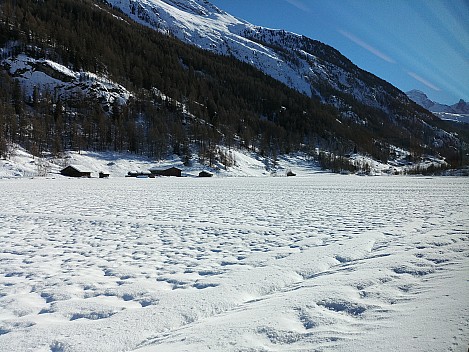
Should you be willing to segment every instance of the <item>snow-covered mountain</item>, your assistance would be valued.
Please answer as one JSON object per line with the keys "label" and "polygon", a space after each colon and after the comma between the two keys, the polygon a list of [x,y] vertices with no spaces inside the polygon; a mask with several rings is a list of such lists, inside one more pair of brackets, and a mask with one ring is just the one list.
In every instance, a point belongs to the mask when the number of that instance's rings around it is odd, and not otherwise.
{"label": "snow-covered mountain", "polygon": [[419,90],[412,90],[406,93],[408,97],[415,102],[430,111],[436,113],[444,112],[448,113],[459,114],[469,114],[469,104],[462,99],[458,103],[451,105],[447,105],[436,102],[429,99],[425,93]]}
{"label": "snow-covered mountain", "polygon": [[264,45],[257,43],[243,35],[246,31],[255,33],[257,27],[245,21],[238,19],[219,9],[206,0],[108,0],[111,5],[121,10],[136,21],[153,28],[163,33],[169,34],[185,42],[220,54],[231,55],[242,61],[249,63],[282,82],[306,94],[311,94],[309,82],[289,64],[285,62],[275,50]]}
{"label": "snow-covered mountain", "polygon": [[[46,150],[89,149],[148,152],[162,156],[173,148],[177,151],[188,142],[209,138],[211,134],[201,134],[197,124],[186,123],[189,116],[206,128],[214,118],[218,124],[217,137],[241,147],[249,146],[269,155],[299,150],[304,146],[319,154],[319,150],[333,153],[330,160],[344,151],[363,149],[363,153],[385,162],[395,156],[393,150],[402,149],[409,153],[413,145],[422,147],[426,154],[452,160],[453,144],[459,143],[456,135],[433,126],[438,117],[418,107],[402,92],[390,84],[356,66],[334,48],[303,36],[281,30],[263,28],[234,17],[203,0],[108,0],[114,10],[99,1],[76,3],[70,0],[55,13],[50,3],[41,5],[31,0],[21,4],[29,14],[37,13],[36,21],[18,22],[19,29],[13,30],[4,24],[1,28],[4,40],[0,49],[7,93],[16,92],[13,109],[26,120],[55,112],[57,99],[68,105],[63,107],[67,123],[58,125],[66,131],[42,125],[39,117],[35,123],[39,126],[32,147]],[[22,145],[31,144],[29,132],[7,135],[6,140]],[[48,108],[36,114],[35,91],[44,94],[51,93],[52,99],[43,99]],[[109,108],[104,113],[95,105],[89,110],[87,103],[96,99]],[[132,95],[128,105],[108,107],[115,101],[125,102]],[[233,59],[243,61],[262,71],[265,75]],[[83,23],[68,14],[82,13]],[[308,96],[317,98],[333,107],[326,107]],[[43,131],[53,131],[53,138],[41,135]],[[149,28],[144,28],[130,20],[128,16]],[[40,7],[47,5],[49,10],[41,13]],[[34,33],[31,40],[21,34]],[[20,18],[22,13],[20,8],[15,15]],[[9,22],[3,13],[3,24]],[[250,116],[240,122],[239,116]],[[285,84],[278,84],[268,75]],[[304,94],[297,94],[286,85]],[[276,139],[266,136],[272,132]],[[214,55],[203,50],[226,56]],[[173,126],[174,115],[178,118]]]}
{"label": "snow-covered mountain", "polygon": [[332,47],[300,35],[281,30],[260,27],[235,17],[221,10],[206,0],[108,0],[109,4],[120,10],[135,20],[158,31],[169,34],[183,41],[216,53],[231,56],[250,64],[287,85],[307,95],[320,97],[323,102],[331,104],[343,110],[347,110],[349,102],[338,96],[344,93],[349,94],[361,103],[387,111],[387,102],[391,99],[397,99],[401,102],[407,100],[406,95],[386,82],[360,69]]}
{"label": "snow-covered mountain", "polygon": [[434,113],[434,114],[442,119],[455,121],[469,123],[469,104],[462,99],[458,103],[451,105],[447,105],[436,102],[429,99],[425,93],[419,90],[412,90],[406,93],[410,99],[426,109]]}
{"label": "snow-covered mountain", "polygon": [[461,100],[457,103],[452,105],[451,107],[456,113],[465,114],[469,114],[469,103],[464,101],[463,99],[459,99]]}
{"label": "snow-covered mountain", "polygon": [[429,99],[425,93],[419,90],[412,90],[406,93],[408,97],[415,102],[426,109],[432,112],[449,112],[450,107],[447,105],[437,103]]}

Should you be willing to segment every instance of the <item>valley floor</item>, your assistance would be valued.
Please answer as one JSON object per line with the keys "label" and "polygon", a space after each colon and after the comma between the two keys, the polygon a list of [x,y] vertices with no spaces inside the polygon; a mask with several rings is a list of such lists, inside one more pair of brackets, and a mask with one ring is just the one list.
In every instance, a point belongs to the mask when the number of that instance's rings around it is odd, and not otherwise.
{"label": "valley floor", "polygon": [[0,179],[0,346],[3,351],[374,351],[467,351],[469,340],[469,184],[467,178],[369,177],[312,174],[307,177],[185,178],[132,179],[128,178],[92,179]]}

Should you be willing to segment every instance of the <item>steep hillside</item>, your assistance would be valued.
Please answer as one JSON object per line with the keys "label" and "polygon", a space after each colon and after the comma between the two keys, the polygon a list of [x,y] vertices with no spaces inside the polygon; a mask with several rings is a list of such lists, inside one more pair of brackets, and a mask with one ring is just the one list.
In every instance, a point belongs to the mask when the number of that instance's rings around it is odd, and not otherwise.
{"label": "steep hillside", "polygon": [[[363,88],[339,91],[332,86],[334,79],[317,80],[314,86],[320,99],[309,97],[304,90],[291,88],[229,55],[220,56],[173,38],[163,27],[164,21],[159,24],[161,33],[137,24],[120,11],[116,11],[101,2],[92,1],[52,0],[41,2],[30,0],[6,0],[0,6],[0,44],[2,48],[1,109],[0,151],[5,155],[8,143],[17,143],[37,154],[47,152],[58,153],[68,150],[105,150],[126,151],[158,157],[175,152],[188,164],[194,159],[212,165],[219,160],[228,168],[231,162],[218,146],[245,148],[275,160],[278,155],[300,150],[309,153],[325,166],[338,170],[344,168],[356,170],[357,164],[343,156],[357,152],[385,162],[397,156],[407,155],[412,159],[428,154],[446,158],[449,163],[455,165],[461,162],[461,144],[456,136],[437,127],[435,117],[401,96],[398,90],[374,76],[364,73],[332,48],[293,34],[264,30],[249,27],[204,1],[174,1],[160,2],[160,19],[172,20],[184,18],[189,22],[204,17],[207,34],[217,24],[222,23],[246,37],[237,34],[236,41],[245,43],[245,49],[252,53],[252,42],[258,49],[257,57],[270,54],[276,66],[293,67],[289,48],[298,39],[303,53],[313,52],[329,70],[317,69],[330,77],[343,77],[341,85],[347,85],[345,70],[352,66],[351,80]],[[373,90],[380,93],[381,101],[374,105],[353,95]],[[156,2],[133,2],[128,14],[137,13],[143,19],[142,5],[155,5]],[[212,45],[231,42],[218,36],[211,39]],[[285,41],[287,49],[276,47],[277,40]],[[196,39],[195,32],[184,32]],[[308,87],[315,78],[310,75]],[[199,20],[192,29],[201,25]]]}
{"label": "steep hillside", "polygon": [[[321,101],[334,106],[340,110],[349,114],[356,104],[361,104],[381,110],[387,115],[398,118],[413,112],[414,108],[406,95],[390,84],[359,68],[333,48],[316,40],[282,30],[263,28],[238,19],[219,9],[206,0],[106,0],[111,4],[137,21],[163,33],[167,33],[185,42],[216,53],[230,56],[247,63],[285,84],[307,95],[319,97]],[[355,111],[354,118],[361,122],[366,121],[366,116],[361,116]],[[419,118],[433,120],[432,116],[422,112]]]}
{"label": "steep hillside", "polygon": [[[441,125],[438,119],[427,111],[417,108],[405,94],[387,82],[359,68],[333,48],[318,41],[296,34],[285,31],[260,27],[226,13],[206,0],[107,0],[107,2],[139,22],[162,33],[166,33],[192,45],[220,54],[230,56],[247,63],[294,89],[309,96],[319,98],[321,102],[332,106],[338,110],[342,121],[355,125],[365,125],[375,133],[380,129],[384,119],[407,129],[411,135],[418,133],[428,124],[451,130],[451,126]],[[406,134],[393,129],[394,136],[389,141],[393,144],[405,143]],[[440,140],[432,143],[440,144]]]}
{"label": "steep hillside", "polygon": [[122,105],[126,103],[131,96],[131,93],[121,85],[94,73],[81,71],[77,72],[63,65],[48,59],[35,59],[23,54],[16,56],[10,56],[3,60],[3,67],[8,70],[9,74],[21,83],[23,89],[26,96],[31,97],[38,93],[38,90],[54,92],[55,98],[63,101],[67,101],[80,99],[82,95],[93,96],[109,109],[109,104],[116,100]]}

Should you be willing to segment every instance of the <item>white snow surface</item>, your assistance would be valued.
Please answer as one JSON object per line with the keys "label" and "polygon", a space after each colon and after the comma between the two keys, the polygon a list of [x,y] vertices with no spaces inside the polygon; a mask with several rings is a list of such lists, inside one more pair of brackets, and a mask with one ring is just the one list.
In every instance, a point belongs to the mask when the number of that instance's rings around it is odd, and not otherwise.
{"label": "white snow surface", "polygon": [[469,124],[469,114],[459,114],[443,112],[435,112],[434,114],[443,120],[456,121],[456,122]]}
{"label": "white snow surface", "polygon": [[[41,158],[35,157],[17,145],[11,145],[8,159],[0,159],[0,179],[5,178],[61,177],[60,172],[63,168],[70,165],[91,172],[91,177],[98,177],[100,171],[113,177],[122,177],[127,176],[129,172],[138,173],[147,173],[152,169],[164,169],[172,167],[180,167],[183,176],[196,177],[202,171],[208,171],[215,177],[256,177],[285,176],[290,170],[299,177],[305,177],[320,173],[325,173],[311,157],[302,153],[296,153],[289,155],[280,155],[275,162],[271,158],[262,157],[257,153],[236,149],[229,149],[219,145],[219,150],[232,159],[233,165],[226,168],[223,164],[217,163],[211,167],[199,163],[195,156],[191,161],[191,166],[185,166],[179,156],[175,155],[159,160],[128,153],[83,151],[79,152],[71,151],[65,152],[62,157],[45,156]],[[370,175],[379,176],[404,174],[417,165],[422,169],[432,166],[438,167],[445,164],[445,161],[428,156],[416,164],[408,165],[406,158],[408,152],[395,147],[396,159],[383,163],[359,154],[350,154],[350,160],[358,165],[368,165],[370,169]]]}
{"label": "white snow surface", "polygon": [[[61,158],[46,156],[42,158],[35,157],[17,145],[13,145],[8,159],[0,159],[0,178],[61,177],[60,172],[66,166],[73,165],[81,169],[91,172],[91,177],[98,177],[99,171],[108,174],[112,177],[124,177],[130,172],[145,173],[152,169],[164,169],[172,167],[181,168],[183,176],[194,177],[204,170],[210,172],[216,177],[248,177],[285,176],[289,169],[300,176],[305,176],[317,173],[323,173],[317,164],[305,155],[299,154],[290,156],[286,155],[280,156],[274,166],[270,159],[260,157],[257,153],[218,147],[233,159],[234,164],[226,169],[223,164],[216,164],[210,168],[193,160],[190,166],[185,166],[178,155],[169,156],[161,160],[154,159],[129,153],[80,151],[82,152],[67,151]],[[389,166],[376,164],[373,168],[377,169],[380,165],[383,169]]]}
{"label": "white snow surface", "polygon": [[332,351],[467,351],[469,331],[469,184],[467,178],[437,177],[367,177],[311,174],[304,177],[240,177],[139,179],[118,177],[108,179],[38,178],[0,179],[0,239],[0,347],[4,351]]}
{"label": "white snow surface", "polygon": [[21,82],[23,88],[28,96],[32,99],[34,88],[39,88],[43,95],[46,91],[53,96],[58,95],[62,100],[78,98],[84,95],[92,95],[98,98],[102,103],[111,103],[117,100],[120,104],[124,104],[132,94],[122,86],[101,75],[101,76],[90,72],[78,71],[74,71],[65,66],[53,61],[44,59],[35,59],[23,54],[17,56],[4,59],[1,63],[8,68],[9,73]]}

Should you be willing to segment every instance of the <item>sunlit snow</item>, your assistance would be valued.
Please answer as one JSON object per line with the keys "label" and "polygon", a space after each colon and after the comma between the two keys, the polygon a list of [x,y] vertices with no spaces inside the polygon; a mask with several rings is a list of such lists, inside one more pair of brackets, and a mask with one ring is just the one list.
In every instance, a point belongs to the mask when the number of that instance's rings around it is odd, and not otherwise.
{"label": "sunlit snow", "polygon": [[102,101],[108,102],[112,102],[116,99],[121,103],[126,102],[132,94],[122,86],[105,77],[89,72],[82,72],[74,71],[62,65],[50,60],[37,59],[21,54],[15,57],[3,60],[3,64],[7,67],[10,74],[16,77],[21,84],[27,96],[32,98],[34,89],[37,88],[44,92],[53,92],[58,93],[61,99],[68,99],[83,95],[84,93],[94,95]]}
{"label": "sunlit snow", "polygon": [[3,351],[374,351],[466,351],[469,328],[468,280],[469,260],[469,184],[467,178],[379,177],[340,176],[315,174],[306,177],[196,178],[170,178],[140,179],[119,177],[107,179],[35,178],[0,179],[0,239],[0,346]]}

